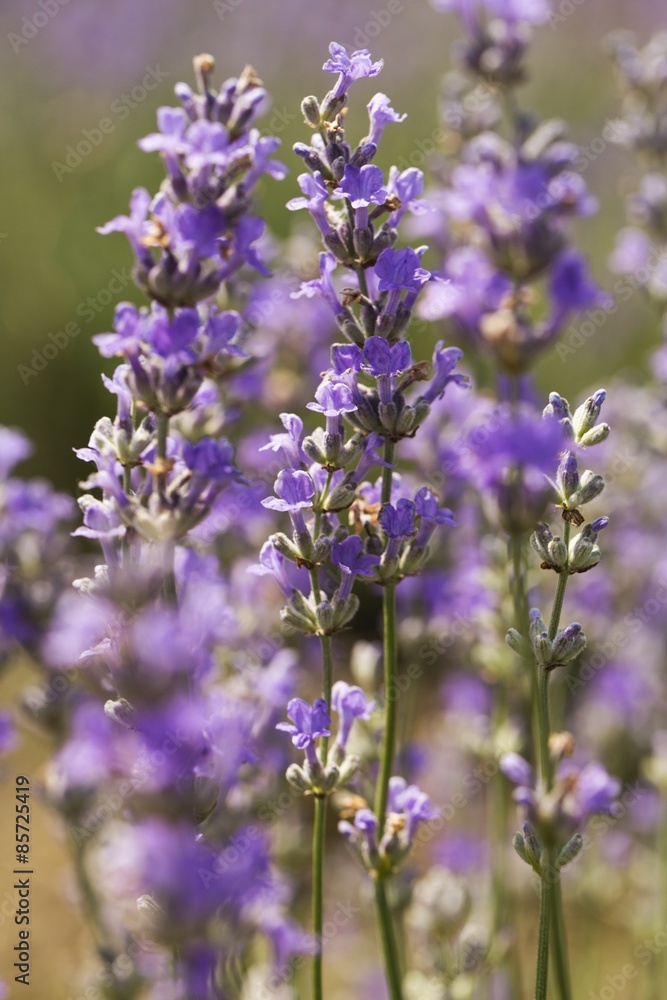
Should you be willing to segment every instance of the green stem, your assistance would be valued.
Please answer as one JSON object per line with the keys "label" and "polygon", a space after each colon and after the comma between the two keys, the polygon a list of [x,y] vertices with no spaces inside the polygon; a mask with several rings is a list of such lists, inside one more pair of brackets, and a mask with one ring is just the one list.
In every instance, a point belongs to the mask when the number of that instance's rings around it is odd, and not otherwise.
{"label": "green stem", "polygon": [[378,923],[384,958],[387,982],[391,1000],[402,1000],[402,986],[400,970],[398,963],[398,953],[396,945],[392,921],[392,916],[387,898],[385,882],[383,876],[378,876],[375,883],[375,898]]}
{"label": "green stem", "polygon": [[[314,818],[312,848],[312,930],[316,945],[311,971],[313,1000],[323,1000],[323,936],[324,866],[326,830],[327,796],[316,796]],[[320,635],[320,642],[323,666],[322,689],[322,697],[330,709],[333,671],[333,647],[331,635]],[[317,566],[310,569],[310,579],[314,600],[319,604],[322,596]],[[322,738],[320,754],[322,765],[326,766],[328,755],[328,738]],[[316,540],[319,535],[321,515],[317,513],[315,517],[314,534]],[[328,493],[332,473],[328,474],[324,495]]]}
{"label": "green stem", "polygon": [[[542,876],[537,978],[535,998],[539,1000],[546,997],[546,984],[550,936],[553,949],[554,970],[560,1000],[571,1000],[571,992],[561,888],[555,850],[551,846],[546,852],[546,867]],[[541,780],[546,791],[551,791],[553,784],[553,771],[549,746],[551,729],[549,695],[550,672],[538,667],[538,741]],[[549,627],[549,637],[552,641],[558,632],[569,575],[567,562],[558,577],[558,582]],[[565,521],[563,541],[569,547],[571,524]],[[544,993],[539,992],[543,987]]]}
{"label": "green stem", "polygon": [[540,911],[539,918],[538,945],[537,965],[534,1000],[547,1000],[549,945],[551,906],[551,898],[552,886],[549,878],[549,874],[547,870],[547,877],[543,877],[541,883]]}
{"label": "green stem", "polygon": [[389,782],[393,769],[395,750],[397,715],[396,678],[397,668],[396,621],[395,594],[396,584],[386,584],[383,596],[383,631],[384,665],[385,718],[381,763],[375,801],[375,812],[378,822],[378,830],[383,831],[387,807]]}
{"label": "green stem", "polygon": [[[395,751],[397,716],[396,678],[397,670],[396,611],[395,593],[397,585],[393,583],[384,587],[383,600],[383,631],[385,718],[380,774],[376,791],[375,810],[379,831],[383,830],[387,806],[389,781],[392,775]],[[381,504],[390,503],[395,443],[386,437],[384,447],[384,460],[386,464],[382,474]]]}
{"label": "green stem", "polygon": [[[565,593],[569,577],[569,572],[567,563],[559,575],[556,593],[554,601],[549,629],[549,639],[554,639],[559,627]],[[567,520],[564,525],[563,541],[568,551],[570,542],[571,524]]]}
{"label": "green stem", "polygon": [[323,979],[322,972],[323,954],[322,939],[323,917],[323,888],[327,798],[318,795],[315,799],[315,814],[313,831],[312,854],[312,929],[316,948],[312,964],[312,1000],[323,1000]]}
{"label": "green stem", "polygon": [[551,898],[552,911],[551,915],[552,927],[552,942],[555,977],[560,1000],[571,1000],[572,995],[568,959],[566,934],[562,898],[560,874],[553,887]]}
{"label": "green stem", "polygon": [[386,437],[384,445],[384,460],[387,464],[383,470],[382,476],[381,495],[381,503],[384,504],[390,502],[392,484],[395,443]]}
{"label": "green stem", "polygon": [[[382,754],[374,808],[379,831],[383,831],[387,810],[389,783],[393,770],[395,752],[398,704],[396,682],[397,668],[396,603],[396,583],[385,585],[383,596],[383,635],[385,714]],[[377,873],[375,884],[376,911],[383,952],[386,978],[391,1000],[402,1000],[401,976],[392,915],[387,898],[385,883],[387,872]],[[384,461],[388,464],[383,470],[381,496],[381,504],[390,503],[395,443],[386,437],[384,448]]]}

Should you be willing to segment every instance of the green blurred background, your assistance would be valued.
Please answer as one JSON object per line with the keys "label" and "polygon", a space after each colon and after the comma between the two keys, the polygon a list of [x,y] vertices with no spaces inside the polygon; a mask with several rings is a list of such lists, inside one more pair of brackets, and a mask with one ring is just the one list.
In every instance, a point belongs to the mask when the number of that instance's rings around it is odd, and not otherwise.
{"label": "green blurred background", "polygon": [[[438,123],[438,87],[443,71],[451,65],[450,46],[460,32],[456,20],[433,10],[425,0],[402,0],[399,11],[388,18],[385,0],[281,0],[228,0],[185,2],[174,0],[3,0],[0,16],[0,43],[3,47],[0,94],[3,189],[0,224],[2,364],[0,368],[0,422],[24,427],[38,446],[30,471],[48,476],[61,488],[73,490],[81,471],[70,449],[85,444],[94,421],[111,408],[100,381],[100,359],[89,338],[110,328],[114,299],[135,296],[129,284],[116,295],[108,289],[114,273],[130,267],[130,251],[122,237],[99,237],[94,228],[126,209],[131,188],[142,184],[155,191],[161,177],[159,158],[140,153],[136,140],[153,129],[156,106],[171,101],[174,83],[191,79],[191,56],[210,50],[218,60],[218,80],[237,73],[247,61],[258,69],[273,97],[275,117],[266,122],[284,141],[283,157],[293,172],[281,186],[269,181],[263,189],[263,209],[275,233],[284,235],[293,220],[283,203],[295,194],[300,163],[290,151],[293,141],[304,136],[297,107],[304,93],[324,93],[329,79],[320,72],[329,39],[370,46],[373,56],[386,59],[382,78],[359,85],[356,117],[362,130],[366,102],[377,83],[409,117],[401,127],[388,129],[379,161],[385,167],[432,134]],[[524,105],[541,115],[567,118],[577,141],[588,147],[617,109],[616,82],[600,41],[610,29],[632,26],[643,41],[659,23],[660,5],[652,0],[630,5],[626,0],[558,0],[566,15],[538,32],[531,59],[532,79],[520,94]],[[653,317],[635,294],[566,365],[550,356],[539,369],[543,388],[569,393],[605,381],[623,365],[642,371],[646,351],[657,338]],[[623,153],[608,147],[586,169],[586,179],[601,201],[601,214],[579,225],[580,244],[591,255],[595,277],[610,288],[606,259],[623,216],[623,193],[633,187],[633,165]],[[67,173],[56,166],[105,117],[113,123],[108,135]],[[35,367],[35,355],[74,322],[80,331],[35,376],[19,366]],[[150,70],[161,82],[141,100],[142,80]]]}

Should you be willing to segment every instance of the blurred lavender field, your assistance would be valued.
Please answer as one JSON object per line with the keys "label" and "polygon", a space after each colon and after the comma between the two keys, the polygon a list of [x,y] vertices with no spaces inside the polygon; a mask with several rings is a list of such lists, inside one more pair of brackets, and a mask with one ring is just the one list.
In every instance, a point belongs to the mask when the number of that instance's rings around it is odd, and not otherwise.
{"label": "blurred lavender field", "polygon": [[[665,245],[663,115],[643,137],[642,96],[660,106],[666,85],[621,82],[641,65],[622,41],[613,60],[605,36],[629,28],[642,46],[665,24],[658,0],[555,0],[529,46],[527,82],[493,80],[461,127],[442,129],[455,99],[442,80],[463,58],[461,21],[424,0],[214,1],[194,5],[168,0],[6,0],[0,11],[0,109],[5,175],[0,224],[2,363],[0,370],[0,755],[0,792],[10,804],[0,821],[0,995],[71,1000],[320,1000],[312,933],[324,936],[324,996],[412,1000],[539,1000],[543,938],[552,940],[548,1000],[660,1000],[667,995],[667,622],[664,274],[650,263]],[[271,97],[257,126],[280,142],[257,170],[243,158],[224,237],[200,238],[195,255],[217,268],[216,305],[199,271],[178,287],[163,259],[171,217],[163,204],[137,234],[121,215],[138,186],[177,199],[179,179],[195,188],[219,151],[197,149],[185,181],[170,166],[169,127],[154,120],[200,52],[213,54],[196,68],[202,88],[238,76],[224,128],[262,159],[248,123],[228,124],[260,85],[243,67],[253,66]],[[366,62],[337,139],[366,136],[367,103],[379,88],[406,119],[387,111],[376,178],[356,147],[366,174],[331,175],[317,191],[297,176],[317,169],[317,141],[298,158],[291,146],[312,139],[300,101],[335,84],[321,72],[331,40],[385,62],[379,82]],[[532,129],[522,111],[563,122],[579,151],[573,162],[558,127],[532,144],[562,184],[547,232],[515,249],[493,212],[481,220]],[[14,796],[18,774],[31,775],[34,865],[31,987],[12,982]],[[487,126],[494,139],[475,153],[498,169],[485,199],[456,164]],[[195,325],[197,308],[211,310],[197,335],[180,331],[190,355],[183,374],[168,371],[178,318]],[[404,196],[391,166],[424,170],[428,213]],[[176,746],[128,792],[119,791],[147,748],[164,746],[165,734]],[[324,931],[318,925],[310,855],[326,843]],[[547,928],[538,914],[551,871],[563,869],[565,936],[558,926],[561,875]],[[317,198],[345,204],[349,222],[317,232]],[[82,529],[67,498],[87,476]],[[658,43],[641,64],[661,76],[667,47]],[[347,275],[331,294],[321,250]],[[265,218],[257,258],[243,226]],[[313,134],[337,142],[318,104]],[[398,695],[387,696],[387,663],[393,647]],[[178,893],[203,875],[206,893]],[[5,707],[21,718],[19,747]],[[59,492],[21,483],[42,476]],[[545,732],[541,683],[552,715]],[[420,261],[405,245],[429,245]],[[566,935],[572,973],[562,969]]]}

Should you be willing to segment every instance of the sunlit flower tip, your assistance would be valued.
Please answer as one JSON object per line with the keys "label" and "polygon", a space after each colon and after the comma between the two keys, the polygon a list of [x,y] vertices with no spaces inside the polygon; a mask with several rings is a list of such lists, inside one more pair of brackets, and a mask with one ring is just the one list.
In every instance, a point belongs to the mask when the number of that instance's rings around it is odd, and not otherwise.
{"label": "sunlit flower tip", "polygon": [[287,713],[290,723],[281,722],[276,725],[277,730],[287,732],[292,738],[293,745],[298,749],[306,751],[310,759],[314,754],[313,746],[316,739],[330,736],[330,720],[325,699],[317,699],[312,706],[301,698],[292,698],[288,704]]}
{"label": "sunlit flower tip", "polygon": [[262,500],[262,505],[267,508],[283,512],[294,512],[301,509],[307,509],[312,507],[312,500],[315,490],[311,477],[305,471],[288,469],[280,472],[275,482],[274,487],[277,497],[269,497]]}
{"label": "sunlit flower tip", "polygon": [[363,78],[371,78],[379,74],[383,66],[383,59],[373,63],[369,51],[365,49],[356,50],[349,56],[344,46],[332,41],[329,46],[330,58],[323,64],[323,70],[328,73],[338,73],[339,77],[331,93],[336,97],[344,96],[352,83]]}
{"label": "sunlit flower tip", "polygon": [[575,437],[579,444],[593,444],[598,443],[606,438],[610,431],[609,426],[605,424],[596,426],[606,395],[606,390],[600,389],[589,398],[575,411],[572,421]]}
{"label": "sunlit flower tip", "polygon": [[318,388],[315,394],[316,402],[307,403],[307,408],[321,413],[326,417],[339,417],[346,413],[351,413],[358,409],[350,389],[344,382],[339,382],[325,378]]}
{"label": "sunlit flower tip", "polygon": [[387,125],[393,123],[400,123],[407,117],[406,114],[399,114],[391,107],[389,98],[384,93],[376,93],[367,106],[370,120],[370,130],[368,135],[364,141],[378,145],[381,139],[384,130]]}

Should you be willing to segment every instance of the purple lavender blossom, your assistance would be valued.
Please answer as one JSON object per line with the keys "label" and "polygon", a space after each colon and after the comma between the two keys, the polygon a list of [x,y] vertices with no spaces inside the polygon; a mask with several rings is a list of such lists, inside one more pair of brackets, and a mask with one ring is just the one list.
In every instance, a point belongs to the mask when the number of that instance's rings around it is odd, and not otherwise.
{"label": "purple lavender blossom", "polygon": [[300,750],[304,750],[310,764],[317,767],[318,760],[315,748],[315,740],[330,736],[330,719],[326,702],[321,698],[316,699],[312,706],[302,699],[293,697],[288,704],[287,712],[290,723],[279,722],[275,728],[291,735],[293,745]]}
{"label": "purple lavender blossom", "polygon": [[370,718],[375,706],[375,702],[368,699],[360,687],[350,685],[343,681],[337,681],[332,687],[332,708],[340,717],[339,726],[335,744],[344,751],[347,745],[352,726],[356,718],[365,721]]}
{"label": "purple lavender blossom", "polygon": [[308,210],[322,235],[326,237],[331,235],[333,231],[326,214],[325,207],[329,197],[329,192],[323,181],[320,171],[316,171],[312,174],[306,173],[299,175],[297,179],[304,197],[291,199],[286,206],[290,211],[296,211],[302,209]]}
{"label": "purple lavender blossom", "polygon": [[380,73],[384,61],[372,62],[370,54],[367,49],[355,50],[350,57],[345,48],[340,44],[333,42],[329,45],[330,58],[323,64],[323,71],[330,73],[338,73],[339,77],[331,93],[337,98],[344,96],[352,83],[360,79],[374,77]]}
{"label": "purple lavender blossom", "polygon": [[362,539],[357,535],[350,535],[344,540],[335,542],[332,548],[331,559],[333,565],[338,566],[341,572],[341,582],[337,592],[339,600],[345,600],[350,594],[356,576],[373,577],[375,566],[379,565],[380,559],[377,555],[365,553]]}
{"label": "purple lavender blossom", "polygon": [[421,824],[435,818],[439,815],[439,810],[433,807],[428,796],[415,785],[408,785],[404,778],[394,775],[389,782],[388,812],[406,816],[405,836],[408,844],[411,844],[418,829]]}
{"label": "purple lavender blossom", "polygon": [[384,93],[376,93],[367,106],[370,122],[370,131],[364,142],[368,143],[372,143],[377,146],[381,140],[385,127],[389,124],[402,122],[406,118],[406,114],[401,115],[396,112],[391,106],[389,98]]}
{"label": "purple lavender blossom", "polygon": [[394,506],[390,503],[384,504],[378,516],[379,523],[388,539],[398,541],[410,538],[416,532],[415,523],[416,506],[413,502],[405,498],[400,498]]}
{"label": "purple lavender blossom", "polygon": [[311,477],[305,471],[283,470],[275,481],[274,488],[278,498],[270,497],[262,501],[263,506],[278,511],[294,513],[303,509],[312,509],[312,500],[315,490]]}

